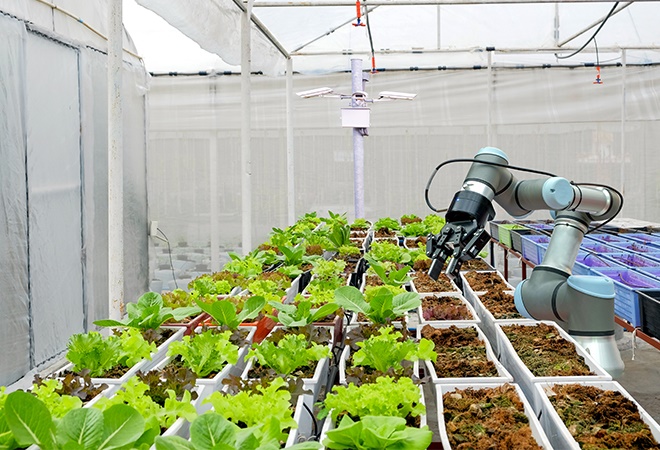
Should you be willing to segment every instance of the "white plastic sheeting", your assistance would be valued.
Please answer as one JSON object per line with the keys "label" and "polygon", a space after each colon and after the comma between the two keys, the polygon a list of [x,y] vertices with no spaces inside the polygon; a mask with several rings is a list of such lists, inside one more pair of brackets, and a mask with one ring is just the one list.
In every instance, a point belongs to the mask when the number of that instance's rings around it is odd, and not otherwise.
{"label": "white plastic sheeting", "polygon": [[[34,3],[0,1],[0,161],[0,281],[0,340],[3,350],[0,355],[0,385],[10,384],[29,371],[44,365],[63,351],[71,334],[95,328],[91,322],[108,316],[107,133],[107,99],[104,41],[77,22],[69,23],[48,7],[48,15]],[[124,121],[125,166],[124,170],[126,301],[135,301],[148,287],[145,107],[146,79],[143,67],[136,59],[126,60],[123,92],[126,106]],[[106,1],[88,2],[80,11],[102,14]]]}
{"label": "white plastic sheeting", "polygon": [[[614,2],[591,2],[581,3],[561,2],[559,3],[455,4],[406,6],[400,5],[369,6],[368,20],[370,25],[377,67],[385,69],[482,66],[487,64],[487,47],[497,48],[492,61],[495,67],[526,65],[580,65],[588,63],[620,61],[620,48],[628,48],[628,63],[658,63],[658,53],[647,50],[660,47],[660,29],[656,24],[660,9],[658,2],[635,2],[610,17],[594,41],[580,54],[568,59],[556,59],[555,52],[564,56],[583,45],[598,27],[589,26],[603,19],[613,6]],[[157,72],[214,70],[222,71],[239,64],[240,40],[238,15],[240,9],[230,0],[216,0],[173,2],[162,0],[138,0],[139,4],[153,10],[204,48],[222,58],[215,60],[195,51],[194,45],[182,44],[185,49],[177,53],[178,43],[187,39],[175,30],[167,30],[135,7],[127,9],[127,25],[146,61],[148,70]],[[294,71],[308,74],[350,70],[350,55],[358,55],[367,61],[370,54],[370,42],[367,28],[352,26],[356,21],[355,5],[339,6],[317,6],[323,2],[315,2],[313,6],[259,7],[260,1],[255,0],[252,12],[292,56]],[[253,50],[253,70],[282,74],[284,67],[276,49],[255,29],[252,34]],[[158,51],[152,43],[166,41],[171,52]],[[569,42],[564,42],[581,32],[585,32]],[[132,14],[139,15],[139,20],[132,19]],[[621,2],[618,9],[628,4]],[[596,56],[596,43],[600,51]],[[284,6],[291,2],[282,0]]]}
{"label": "white plastic sheeting", "polygon": [[[553,172],[575,181],[607,183],[624,192],[625,202],[622,216],[657,221],[660,216],[660,188],[656,173],[660,158],[656,148],[660,137],[658,67],[627,66],[603,68],[603,85],[594,85],[595,68],[493,69],[490,82],[488,70],[384,72],[373,76],[366,89],[372,98],[382,90],[418,93],[415,100],[372,104],[370,136],[365,138],[365,212],[367,218],[430,213],[424,202],[424,187],[434,166],[450,158],[471,158],[484,145],[498,146],[509,155],[511,164]],[[223,248],[240,246],[240,78],[236,76],[207,77],[157,77],[153,79],[149,100],[150,125],[149,192],[151,213],[174,245],[185,240],[181,260],[189,259],[195,249],[209,248],[211,221],[218,222]],[[353,170],[351,130],[340,127],[340,110],[348,102],[329,98],[293,98],[295,209],[297,217],[308,211],[353,213]],[[266,239],[272,227],[287,226],[285,78],[253,77],[252,134],[253,241],[255,246]],[[440,170],[429,194],[436,208],[446,208],[469,166],[459,163]],[[339,92],[350,92],[350,73],[324,76],[293,76],[293,92],[327,85]],[[159,269],[172,280],[168,261],[160,251],[152,255],[152,275]],[[219,217],[210,217],[210,202],[218,202]],[[209,168],[210,151],[217,151],[217,166]],[[624,70],[626,83],[625,122],[622,107]],[[210,177],[216,178],[218,192],[210,192]],[[487,138],[490,117],[492,141]],[[545,211],[536,216],[549,218]],[[498,219],[507,218],[500,210]],[[179,253],[174,247],[175,264]]]}

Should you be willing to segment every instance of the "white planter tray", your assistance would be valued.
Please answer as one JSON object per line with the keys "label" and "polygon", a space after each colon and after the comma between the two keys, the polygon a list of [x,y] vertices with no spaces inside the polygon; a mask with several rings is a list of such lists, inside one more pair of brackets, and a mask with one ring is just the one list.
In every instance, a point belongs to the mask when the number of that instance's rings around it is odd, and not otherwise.
{"label": "white planter tray", "polygon": [[418,291],[413,278],[410,282],[411,291],[420,294],[418,295],[432,294],[436,295],[441,294],[454,294],[461,293],[461,291],[454,281],[450,279],[449,281],[451,286],[451,291],[440,291],[426,292],[422,292]]}
{"label": "white planter tray", "polygon": [[[496,354],[500,353],[497,337],[495,329],[495,324],[498,323],[515,324],[536,323],[535,320],[526,318],[504,319],[496,319],[490,311],[485,306],[479,297],[486,293],[481,293],[474,298],[473,305],[481,321],[480,326],[486,336],[492,344]],[[507,293],[513,295],[513,291],[504,291]]]}
{"label": "white planter tray", "polygon": [[[438,427],[442,445],[445,450],[449,450],[452,448],[449,441],[444,420],[442,419],[444,416],[443,395],[448,392],[452,392],[457,389],[463,390],[469,387],[474,389],[491,388],[501,387],[503,383],[475,383],[470,385],[454,384],[442,384],[436,385],[437,414],[438,420]],[[558,449],[562,447],[552,447],[544,431],[531,406],[520,388],[517,384],[512,384],[515,388],[520,399],[524,406],[524,411],[529,420],[529,423],[533,437],[536,439],[538,445],[547,450]]]}
{"label": "white planter tray", "polygon": [[[435,369],[431,361],[424,361],[426,371],[431,377],[433,384],[446,384],[459,385],[479,383],[498,383],[513,382],[513,377],[495,355],[488,340],[477,324],[470,324],[462,323],[448,322],[446,323],[430,325],[434,328],[443,329],[454,325],[458,328],[476,328],[479,339],[485,344],[487,359],[493,362],[498,373],[498,377],[470,377],[454,378],[438,377]],[[423,326],[417,327],[417,340],[421,339],[421,329]],[[415,372],[419,377],[419,362],[415,362]]]}
{"label": "white planter tray", "polygon": [[[466,272],[460,272],[460,275],[463,287],[463,292],[467,300],[474,306],[478,297],[487,291],[475,291],[470,285],[465,277]],[[508,291],[512,291],[516,288],[507,282],[499,271],[488,270],[490,271],[475,271],[481,273],[496,273],[499,277],[505,284],[505,288],[502,290]]]}
{"label": "white planter tray", "polygon": [[[570,450],[578,450],[581,448],[572,436],[549,400],[548,395],[554,395],[551,388],[556,384],[567,384],[569,383],[540,382],[535,385],[536,392],[541,400],[541,410],[540,421],[547,434],[550,441],[555,449]],[[648,425],[656,441],[660,442],[660,426],[634,399],[617,381],[585,381],[578,384],[597,387],[605,390],[618,391],[626,397],[634,402],[637,407],[642,420]]]}
{"label": "white planter tray", "polygon": [[[420,326],[431,324],[431,325],[440,324],[447,322],[451,322],[455,324],[461,323],[472,324],[477,324],[481,322],[477,311],[466,299],[460,292],[444,292],[442,293],[434,293],[436,294],[428,293],[420,294],[422,304],[417,309]],[[423,302],[425,297],[431,297],[429,296],[442,297],[451,297],[460,299],[461,303],[466,306],[466,307],[472,316],[472,319],[454,320],[442,320],[436,319],[425,321],[423,314]]]}
{"label": "white planter tray", "polygon": [[[319,442],[323,443],[323,441],[326,437],[328,431],[335,429],[335,425],[331,419],[332,409],[326,418],[325,418],[320,437]],[[428,424],[427,419],[427,414],[425,414],[420,416],[420,428],[425,426]],[[419,385],[420,395],[420,402],[426,406],[426,404],[422,385]],[[321,448],[325,448],[324,446]],[[288,447],[288,441],[287,444]]]}
{"label": "white planter tray", "polygon": [[[541,408],[541,398],[534,386],[535,383],[546,382],[566,382],[611,381],[612,377],[566,332],[555,323],[550,321],[523,323],[509,323],[505,321],[499,321],[496,325],[496,332],[500,353],[499,358],[504,365],[510,372],[516,381],[524,391],[534,410],[538,414]],[[527,326],[534,326],[539,323],[544,323],[555,328],[562,338],[574,345],[577,353],[584,358],[586,364],[595,375],[579,376],[551,376],[539,377],[532,374],[522,361],[501,327],[513,324]]]}

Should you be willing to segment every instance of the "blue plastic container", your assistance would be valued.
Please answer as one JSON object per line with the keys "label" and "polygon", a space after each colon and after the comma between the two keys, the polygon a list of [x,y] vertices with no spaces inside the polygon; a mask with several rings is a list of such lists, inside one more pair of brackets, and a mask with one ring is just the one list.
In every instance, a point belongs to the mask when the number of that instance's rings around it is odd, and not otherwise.
{"label": "blue plastic container", "polygon": [[581,244],[580,249],[586,251],[594,253],[602,254],[607,253],[620,253],[622,249],[613,246],[591,240],[584,240]]}
{"label": "blue plastic container", "polygon": [[611,267],[618,268],[622,267],[621,265],[596,253],[583,251],[579,251],[572,272],[575,275],[592,275],[591,270],[594,267]]}
{"label": "blue plastic container", "polygon": [[614,261],[618,264],[627,267],[638,270],[641,268],[652,267],[660,267],[660,261],[640,255],[636,253],[623,252],[621,253],[611,253],[603,254],[602,258]]}
{"label": "blue plastic container", "polygon": [[[550,240],[550,236],[542,235],[530,235],[526,236],[522,236],[522,254],[525,259],[534,264],[539,264],[543,257],[539,258],[539,244],[548,244]],[[545,253],[545,248],[542,248],[542,255],[546,254]]]}
{"label": "blue plastic container", "polygon": [[612,243],[611,245],[629,252],[640,253],[654,253],[658,251],[659,248],[651,246],[635,242],[624,243],[618,242],[616,243]]}
{"label": "blue plastic container", "polygon": [[658,281],[660,281],[660,266],[657,266],[653,267],[639,267],[635,269],[637,271],[645,275]]}
{"label": "blue plastic container", "polygon": [[613,280],[615,289],[615,300],[614,304],[615,314],[635,327],[641,326],[641,319],[638,289],[660,289],[660,281],[652,278],[629,268],[612,268],[596,267],[592,269],[592,273],[607,277]]}
{"label": "blue plastic container", "polygon": [[623,237],[606,233],[599,233],[595,234],[589,234],[585,235],[585,239],[587,239],[601,243],[609,245],[615,245],[615,243],[619,243],[628,244],[634,242]]}
{"label": "blue plastic container", "polygon": [[644,233],[632,233],[624,235],[626,239],[627,239],[660,249],[660,236]]}

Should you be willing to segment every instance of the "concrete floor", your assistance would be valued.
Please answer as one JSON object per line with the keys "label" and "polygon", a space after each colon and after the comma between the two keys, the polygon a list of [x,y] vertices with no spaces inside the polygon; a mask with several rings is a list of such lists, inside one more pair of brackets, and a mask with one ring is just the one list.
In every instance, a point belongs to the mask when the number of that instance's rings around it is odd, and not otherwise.
{"label": "concrete floor", "polygon": [[[636,336],[635,341],[635,348],[633,360],[633,344],[632,333],[625,331],[621,328],[616,335],[622,337],[616,341],[625,365],[625,371],[623,375],[615,380],[621,384],[627,392],[631,394],[635,400],[660,424],[660,351]],[[509,281],[514,287],[521,281],[521,260],[509,255]],[[504,253],[496,245],[495,254],[496,268],[503,273]],[[526,275],[529,276],[529,268]]]}

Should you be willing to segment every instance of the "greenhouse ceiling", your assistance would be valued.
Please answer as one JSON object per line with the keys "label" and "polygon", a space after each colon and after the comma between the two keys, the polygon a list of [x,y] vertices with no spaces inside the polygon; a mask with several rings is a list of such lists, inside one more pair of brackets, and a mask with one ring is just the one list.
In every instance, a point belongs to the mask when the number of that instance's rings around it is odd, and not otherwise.
{"label": "greenhouse ceiling", "polygon": [[[656,25],[660,12],[660,3],[653,1],[619,2],[569,1],[558,2],[505,0],[373,0],[361,1],[359,27],[356,3],[352,0],[313,0],[307,1],[255,0],[252,4],[252,70],[272,75],[284,74],[287,58],[291,58],[294,72],[321,73],[349,70],[351,57],[363,58],[369,67],[373,56],[376,70],[411,70],[487,67],[574,66],[597,64],[654,64],[660,62],[660,28]],[[178,0],[135,0],[138,4],[162,17],[169,25],[128,0],[125,0],[124,22],[151,72],[186,72],[239,70],[241,54],[241,18],[249,4],[240,0]],[[582,52],[569,56],[584,46]],[[177,55],[176,48],[186,49]],[[191,45],[188,38],[200,46]]]}

